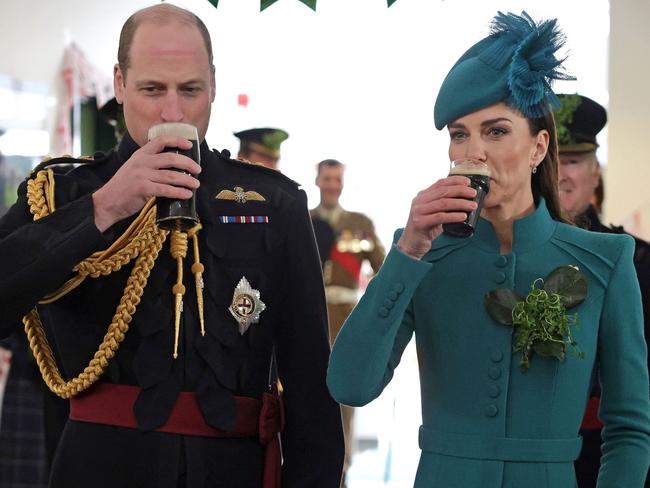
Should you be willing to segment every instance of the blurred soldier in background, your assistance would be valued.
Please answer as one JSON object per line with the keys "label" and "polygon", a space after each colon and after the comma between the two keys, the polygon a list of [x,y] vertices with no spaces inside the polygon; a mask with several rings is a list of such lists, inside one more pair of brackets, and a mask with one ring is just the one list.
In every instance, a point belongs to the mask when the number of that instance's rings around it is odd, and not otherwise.
{"label": "blurred soldier in background", "polygon": [[255,128],[233,133],[240,141],[240,148],[238,154],[238,158],[246,160],[253,163],[257,163],[272,169],[278,169],[278,165],[280,158],[280,145],[290,136],[287,132],[281,129],[273,128]]}
{"label": "blurred soldier in background", "polygon": [[[326,159],[318,164],[316,183],[320,190],[320,204],[310,211],[316,232],[317,240],[321,246],[326,246],[327,238],[323,236],[319,237],[317,218],[327,222],[334,232],[334,241],[329,250],[321,249],[321,257],[324,261],[324,279],[329,321],[330,339],[332,343],[357,302],[359,294],[359,283],[363,261],[369,262],[373,272],[377,273],[385,257],[384,248],[375,234],[374,226],[371,220],[362,213],[350,212],[342,208],[339,201],[343,188],[344,165],[335,159]],[[342,406],[342,410],[346,453],[344,469],[345,474],[351,462],[351,450],[353,407]]]}
{"label": "blurred soldier in background", "polygon": [[[559,95],[562,104],[555,112],[557,127],[560,158],[559,175],[559,195],[562,209],[580,226],[596,232],[613,233],[626,233],[622,227],[604,225],[600,219],[600,208],[604,200],[604,189],[600,165],[596,155],[596,150],[599,146],[595,137],[607,123],[607,112],[601,105],[587,97],[577,94],[572,95]],[[584,440],[581,455],[575,464],[577,478],[580,488],[595,487],[600,465],[601,449],[601,430],[602,424],[598,417],[600,398],[597,377],[595,377],[593,391],[586,411],[581,430],[581,434]],[[650,336],[650,244],[634,236],[636,245],[634,262],[641,289],[644,313],[646,342]]]}

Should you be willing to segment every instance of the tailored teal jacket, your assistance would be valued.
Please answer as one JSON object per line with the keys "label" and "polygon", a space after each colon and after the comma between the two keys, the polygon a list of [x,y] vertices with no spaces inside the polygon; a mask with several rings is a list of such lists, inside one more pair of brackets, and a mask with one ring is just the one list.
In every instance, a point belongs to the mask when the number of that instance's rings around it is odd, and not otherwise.
{"label": "tailored teal jacket", "polygon": [[[387,259],[337,337],[330,359],[327,382],[336,401],[359,407],[378,397],[391,378],[409,339],[415,334],[420,376],[423,424],[418,434],[422,452],[415,482],[415,488],[575,488],[576,482],[573,464],[582,446],[578,433],[592,381],[600,381],[602,392],[600,418],[604,423],[602,464],[597,488],[642,488],[650,460],[650,399],[640,294],[632,258],[635,243],[630,236],[589,232],[552,220],[542,199],[534,213],[514,223],[513,251],[503,256],[491,224],[481,218],[473,238],[456,238],[443,235],[433,241],[430,251],[420,260],[412,259],[393,245]],[[509,288],[526,297],[534,280],[545,277],[559,265],[577,265],[589,283],[586,301],[567,312],[579,314],[579,327],[572,332],[584,359],[567,354],[565,361],[533,355],[528,371],[520,369],[521,353],[512,354],[513,328],[495,322],[485,311],[484,296],[495,288]],[[595,363],[599,363],[599,378],[593,378]]]}

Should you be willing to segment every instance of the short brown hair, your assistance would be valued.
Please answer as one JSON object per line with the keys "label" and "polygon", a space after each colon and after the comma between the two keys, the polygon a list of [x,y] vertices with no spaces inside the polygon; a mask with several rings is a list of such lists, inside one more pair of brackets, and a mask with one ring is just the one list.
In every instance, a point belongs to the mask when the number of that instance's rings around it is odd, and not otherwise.
{"label": "short brown hair", "polygon": [[318,163],[317,168],[317,176],[320,175],[321,171],[323,167],[341,167],[345,166],[339,161],[335,159],[326,159]]}
{"label": "short brown hair", "polygon": [[212,46],[211,39],[208,29],[200,18],[190,11],[168,3],[165,3],[139,10],[130,16],[125,23],[122,28],[119,41],[118,54],[118,63],[121,71],[124,78],[126,78],[126,72],[130,64],[130,50],[136,30],[143,21],[149,21],[162,24],[172,20],[176,20],[197,27],[203,39],[207,51],[209,64],[212,70],[214,71]]}

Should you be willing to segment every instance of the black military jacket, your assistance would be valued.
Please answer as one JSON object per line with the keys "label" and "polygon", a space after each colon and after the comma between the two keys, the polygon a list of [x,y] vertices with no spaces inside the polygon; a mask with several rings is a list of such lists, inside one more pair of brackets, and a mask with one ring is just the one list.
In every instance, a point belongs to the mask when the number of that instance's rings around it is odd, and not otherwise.
{"label": "black military jacket", "polygon": [[[259,487],[264,450],[256,440],[186,437],[150,431],[164,423],[180,391],[195,391],[207,423],[226,431],[233,427],[235,411],[234,395],[259,398],[268,387],[272,351],[275,347],[278,373],[284,389],[287,422],[282,437],[283,459],[283,487],[338,487],[343,451],[339,408],[327,391],[325,379],[328,358],[327,317],[320,266],[304,192],[280,173],[229,159],[227,154],[210,151],[205,141],[201,146],[202,169],[196,205],[203,228],[199,234],[200,259],[204,265],[205,337],[200,335],[193,275],[189,269],[193,261],[191,244],[185,263],[185,292],[178,359],[172,357],[174,334],[174,297],[171,291],[177,276],[177,263],[170,255],[168,242],[162,247],[127,335],[115,357],[111,360],[102,381],[140,386],[143,390],[134,406],[139,430],[69,421],[53,464],[52,486]],[[26,184],[20,185],[18,201],[0,221],[0,258],[3,272],[0,276],[0,338],[8,335],[40,298],[60,287],[71,275],[72,267],[92,253],[106,248],[125,230],[134,217],[118,223],[102,235],[94,224],[91,193],[104,184],[138,147],[127,133],[117,150],[72,170],[56,170],[56,212],[33,223],[25,196]],[[86,279],[81,286],[51,305],[39,306],[39,311],[67,378],[82,371],[100,344],[121,297],[133,263],[118,271],[98,279]],[[239,334],[237,323],[229,311],[236,285],[245,276],[267,307],[244,335]],[[237,187],[258,192],[266,201],[238,202],[214,198],[219,192]],[[221,216],[268,216],[268,223],[225,224]]]}

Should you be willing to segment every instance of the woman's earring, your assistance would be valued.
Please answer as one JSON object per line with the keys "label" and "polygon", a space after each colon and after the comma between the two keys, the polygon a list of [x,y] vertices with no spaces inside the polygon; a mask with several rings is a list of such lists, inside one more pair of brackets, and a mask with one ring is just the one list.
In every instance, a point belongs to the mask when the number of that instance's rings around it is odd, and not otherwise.
{"label": "woman's earring", "polygon": [[537,166],[533,166],[532,169],[532,174],[535,174],[537,171]]}

